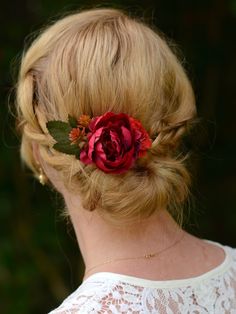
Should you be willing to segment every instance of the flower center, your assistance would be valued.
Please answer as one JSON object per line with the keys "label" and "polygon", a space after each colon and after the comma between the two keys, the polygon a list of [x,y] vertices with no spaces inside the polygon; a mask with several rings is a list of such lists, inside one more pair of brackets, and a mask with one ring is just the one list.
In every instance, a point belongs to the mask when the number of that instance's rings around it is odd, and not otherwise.
{"label": "flower center", "polygon": [[[117,141],[112,140],[111,137],[110,132],[105,132],[103,133],[102,144],[104,152],[106,155],[107,159],[111,161],[115,161],[118,155],[119,155],[119,151],[117,149]],[[117,135],[117,139],[119,142],[119,139]]]}

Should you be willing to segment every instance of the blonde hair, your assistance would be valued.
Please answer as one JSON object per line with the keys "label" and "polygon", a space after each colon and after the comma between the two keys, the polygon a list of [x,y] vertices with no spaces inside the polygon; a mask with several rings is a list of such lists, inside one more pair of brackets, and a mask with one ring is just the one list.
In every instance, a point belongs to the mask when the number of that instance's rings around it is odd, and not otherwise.
{"label": "blonde hair", "polygon": [[[28,165],[36,174],[38,170],[32,151],[32,140],[39,144],[40,153],[45,162],[58,170],[68,189],[80,195],[84,208],[91,211],[95,209],[112,224],[119,225],[151,216],[155,211],[166,208],[180,216],[182,212],[182,206],[189,193],[190,176],[185,165],[185,157],[178,148],[182,138],[196,114],[194,97],[191,85],[182,66],[175,55],[157,32],[136,18],[132,18],[122,10],[105,8],[87,10],[64,17],[43,31],[33,42],[22,58],[17,89],[17,99],[18,117],[22,132],[21,155]],[[153,140],[152,145],[146,156],[137,160],[134,167],[122,174],[106,174],[93,165],[85,165],[73,156],[57,152],[52,148],[53,140],[49,135],[46,126],[48,120],[67,120],[69,114],[75,117],[85,114],[95,116],[103,114],[109,110],[117,113],[124,112],[140,120]]]}

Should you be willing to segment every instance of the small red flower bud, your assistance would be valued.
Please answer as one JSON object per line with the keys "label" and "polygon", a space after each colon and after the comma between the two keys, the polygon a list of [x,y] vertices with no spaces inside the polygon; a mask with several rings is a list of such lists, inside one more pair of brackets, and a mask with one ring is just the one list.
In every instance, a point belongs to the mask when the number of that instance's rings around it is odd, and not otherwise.
{"label": "small red flower bud", "polygon": [[80,139],[82,131],[81,133],[81,130],[78,128],[73,128],[69,134],[69,139],[73,144],[78,143],[76,142]]}
{"label": "small red flower bud", "polygon": [[81,115],[78,120],[78,124],[84,127],[88,127],[89,123],[90,123],[91,119],[89,115]]}

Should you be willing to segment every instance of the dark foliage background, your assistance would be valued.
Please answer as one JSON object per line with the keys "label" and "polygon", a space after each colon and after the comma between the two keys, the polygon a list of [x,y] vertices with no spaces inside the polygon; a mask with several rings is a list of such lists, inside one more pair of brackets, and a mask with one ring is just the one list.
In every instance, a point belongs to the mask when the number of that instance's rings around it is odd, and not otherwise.
{"label": "dark foliage background", "polygon": [[199,0],[185,1],[181,0],[109,1],[26,0],[22,1],[11,0],[1,2],[0,77],[1,90],[0,107],[1,138],[0,171],[0,295],[1,313],[14,314],[45,313],[60,303],[61,300],[79,285],[83,274],[83,264],[71,226],[61,219],[58,213],[62,205],[58,196],[52,195],[48,188],[42,188],[21,165],[19,155],[19,144],[14,127],[14,120],[8,110],[8,96],[12,88],[15,76],[11,70],[17,63],[17,59],[21,54],[26,37],[44,25],[52,17],[64,12],[83,7],[100,6],[114,6],[126,9],[154,24],[177,43],[185,57],[185,65],[192,80],[196,95],[199,115],[204,122],[198,132],[204,137],[196,159],[197,169],[193,191],[196,201],[196,209],[192,211],[186,228],[196,235],[236,247],[236,101],[235,84],[236,62],[236,0]]}

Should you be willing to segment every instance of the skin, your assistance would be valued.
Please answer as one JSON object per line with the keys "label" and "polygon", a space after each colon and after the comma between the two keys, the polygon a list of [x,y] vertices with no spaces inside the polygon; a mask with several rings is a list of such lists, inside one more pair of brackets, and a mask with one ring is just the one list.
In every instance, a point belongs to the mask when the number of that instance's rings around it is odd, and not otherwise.
{"label": "skin", "polygon": [[[97,211],[89,212],[82,207],[80,197],[69,192],[66,188],[61,180],[58,172],[43,161],[39,155],[37,144],[33,144],[34,156],[44,170],[45,174],[57,190],[62,194],[71,220],[75,231],[80,250],[84,260],[85,266],[85,272],[84,279],[97,272],[112,272],[152,280],[163,280],[184,279],[198,276],[209,271],[222,263],[225,258],[225,253],[221,248],[196,237],[188,233],[180,228],[165,208],[150,217],[132,226],[119,229],[110,225],[102,219]],[[148,259],[124,260],[101,265],[86,273],[90,268],[111,259],[142,256],[148,253],[160,252],[164,251],[156,257]]]}

